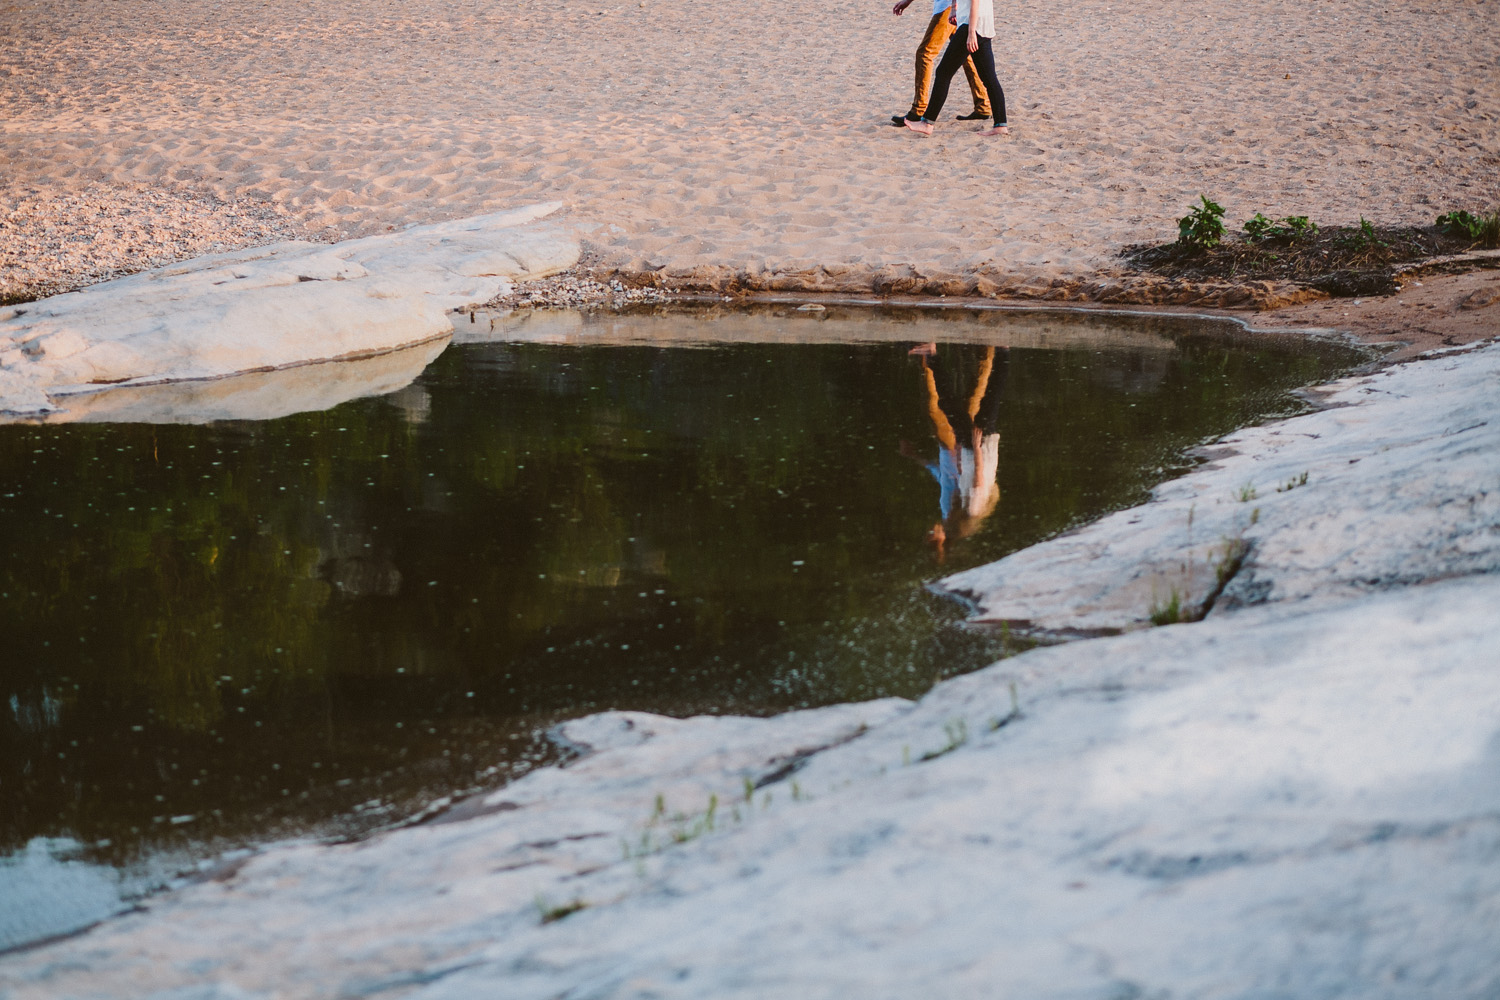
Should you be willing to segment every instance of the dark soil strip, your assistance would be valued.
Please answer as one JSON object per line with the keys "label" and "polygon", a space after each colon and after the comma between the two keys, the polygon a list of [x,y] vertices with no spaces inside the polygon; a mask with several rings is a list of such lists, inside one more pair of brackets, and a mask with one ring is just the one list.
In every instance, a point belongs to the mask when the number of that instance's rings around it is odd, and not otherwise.
{"label": "dark soil strip", "polygon": [[1202,282],[1288,281],[1339,297],[1384,295],[1399,292],[1403,274],[1421,265],[1487,248],[1481,242],[1432,227],[1341,226],[1323,229],[1297,237],[1288,235],[1257,240],[1236,237],[1212,247],[1180,242],[1157,245],[1138,245],[1126,248],[1123,258],[1135,270],[1171,278]]}

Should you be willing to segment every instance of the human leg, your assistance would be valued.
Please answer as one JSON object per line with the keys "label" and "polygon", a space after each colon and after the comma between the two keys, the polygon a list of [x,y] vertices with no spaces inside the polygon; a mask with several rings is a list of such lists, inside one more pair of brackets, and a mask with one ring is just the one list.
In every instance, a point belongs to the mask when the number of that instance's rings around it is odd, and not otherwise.
{"label": "human leg", "polygon": [[1008,122],[1003,89],[998,80],[994,65],[991,39],[980,36],[978,40],[978,48],[973,54],[973,62],[990,98],[994,127],[982,134],[988,135],[1005,134]]}
{"label": "human leg", "polygon": [[916,51],[914,99],[906,118],[913,120],[923,117],[929,103],[934,67],[953,31],[947,16],[947,12],[943,11],[933,16]]}
{"label": "human leg", "polygon": [[1008,376],[1008,348],[987,351],[974,392],[968,400],[968,412],[973,429],[983,435],[989,435],[997,432],[1002,401]]}
{"label": "human leg", "polygon": [[969,55],[962,66],[972,95],[974,108],[972,114],[968,119],[973,120],[991,118],[992,112],[986,84],[982,81],[978,73],[973,56]]}
{"label": "human leg", "polygon": [[968,26],[962,24],[953,34],[943,55],[934,72],[931,97],[921,122],[907,122],[907,127],[924,134],[931,134],[932,124],[940,113],[946,100],[952,78],[958,71],[967,55],[967,38]]}
{"label": "human leg", "polygon": [[935,436],[943,448],[951,451],[957,448],[957,440],[951,421],[941,405],[941,397],[932,368],[924,363],[923,370],[928,415],[933,424]]}
{"label": "human leg", "polygon": [[994,349],[972,344],[941,344],[926,363],[934,377],[935,406],[942,412],[955,437],[960,440],[966,438],[973,424],[969,405],[977,382],[988,377],[986,362],[993,358]]}

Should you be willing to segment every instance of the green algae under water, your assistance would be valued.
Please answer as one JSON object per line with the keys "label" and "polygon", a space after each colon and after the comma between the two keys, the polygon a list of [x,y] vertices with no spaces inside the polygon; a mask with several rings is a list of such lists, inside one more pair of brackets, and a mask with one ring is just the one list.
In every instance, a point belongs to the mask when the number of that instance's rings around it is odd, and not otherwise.
{"label": "green algae under water", "polygon": [[[348,832],[381,824],[438,796],[498,783],[554,753],[540,731],[556,720],[604,709],[754,713],[924,691],[938,678],[982,666],[1006,652],[1000,638],[961,627],[962,609],[925,589],[939,575],[989,561],[1144,498],[1154,484],[1187,466],[1186,449],[1243,425],[1306,408],[1289,391],[1344,371],[1364,357],[1335,344],[1243,335],[1182,318],[836,309],[813,315],[771,307],[750,313],[694,310],[542,323],[541,342],[455,342],[405,389],[277,419],[2,426],[0,439],[0,853],[44,837],[65,838],[93,861],[122,864],[151,851],[205,852],[303,831]],[[960,466],[993,465],[977,499],[944,479],[942,413]],[[917,341],[940,342],[930,358],[908,352]]]}

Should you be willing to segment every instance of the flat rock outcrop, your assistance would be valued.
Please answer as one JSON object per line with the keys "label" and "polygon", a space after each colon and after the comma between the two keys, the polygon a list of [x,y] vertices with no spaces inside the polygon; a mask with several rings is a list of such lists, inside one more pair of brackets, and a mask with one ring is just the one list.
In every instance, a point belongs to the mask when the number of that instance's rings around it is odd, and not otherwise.
{"label": "flat rock outcrop", "polygon": [[249,372],[374,355],[449,335],[451,311],[509,291],[513,279],[542,277],[572,266],[578,259],[579,243],[559,225],[527,225],[561,207],[551,203],[328,245],[296,241],[198,259],[91,286],[80,291],[0,309],[0,413],[37,417],[69,407],[67,400],[114,386],[211,379]]}

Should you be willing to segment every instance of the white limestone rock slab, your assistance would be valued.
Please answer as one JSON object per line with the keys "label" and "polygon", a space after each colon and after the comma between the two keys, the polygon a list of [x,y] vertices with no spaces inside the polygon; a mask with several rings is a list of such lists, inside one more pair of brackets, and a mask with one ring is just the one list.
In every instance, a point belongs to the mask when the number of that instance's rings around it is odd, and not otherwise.
{"label": "white limestone rock slab", "polygon": [[511,279],[541,277],[570,267],[578,260],[579,244],[569,232],[556,224],[528,225],[560,208],[557,202],[330,245],[296,241],[199,259],[95,285],[73,293],[0,309],[0,412],[35,416],[68,407],[67,398],[109,386],[220,378],[241,373],[377,354],[451,335],[451,310],[482,302],[511,288]]}
{"label": "white limestone rock slab", "polygon": [[[657,839],[670,844],[675,815],[702,813],[717,794],[725,823],[743,786],[783,767],[786,761],[856,736],[910,707],[905,701],[891,699],[756,719],[728,717],[679,720],[639,713],[611,713],[563,725],[561,736],[586,754],[568,767],[540,770],[493,794],[465,802],[429,823],[350,846],[297,845],[270,850],[222,878],[158,900],[176,914],[165,921],[113,924],[104,933],[123,932],[134,941],[108,962],[111,982],[59,984],[49,962],[10,978],[25,956],[0,974],[0,997],[31,995],[32,988],[78,995],[144,996],[167,988],[198,988],[228,979],[254,996],[284,980],[310,996],[336,995],[342,988],[370,991],[438,956],[484,944],[513,924],[522,930],[539,920],[538,898],[567,904],[572,881],[583,874],[617,867],[625,840],[635,843],[660,801],[663,807]],[[228,971],[241,963],[229,952],[240,947],[262,954],[262,985]],[[145,956],[179,951],[187,964],[167,969]]]}
{"label": "white limestone rock slab", "polygon": [[[1500,568],[1500,344],[1473,352],[1402,365],[1335,383],[1322,395],[1323,411],[1229,434],[1211,465],[1156,488],[1151,501],[987,565],[945,578],[938,585],[973,602],[977,618],[1043,634],[1066,635],[1109,633],[1148,625],[1175,597],[1187,617],[1212,604],[1211,614],[1266,601],[1346,600],[1351,594]],[[1218,592],[1240,552],[1244,561]]]}

